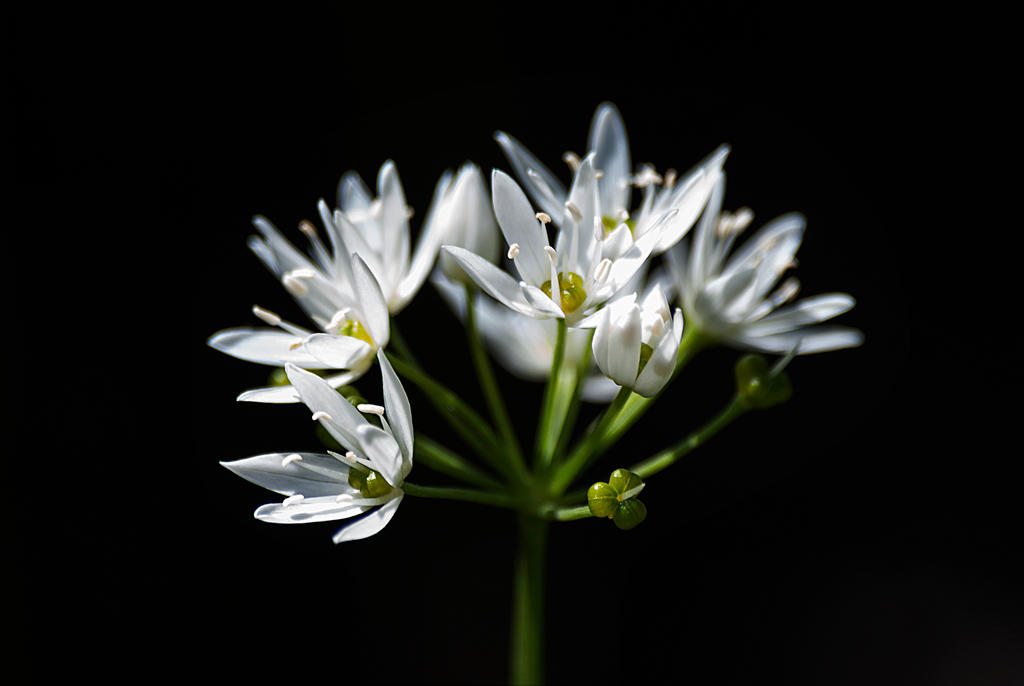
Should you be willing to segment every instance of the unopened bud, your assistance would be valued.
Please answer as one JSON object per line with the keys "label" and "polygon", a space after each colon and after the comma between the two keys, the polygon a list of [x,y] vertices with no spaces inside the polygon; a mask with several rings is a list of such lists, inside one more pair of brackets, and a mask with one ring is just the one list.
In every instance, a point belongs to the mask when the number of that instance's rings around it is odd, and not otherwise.
{"label": "unopened bud", "polygon": [[783,370],[773,374],[764,356],[755,354],[742,356],[735,366],[735,376],[737,392],[742,402],[750,408],[765,409],[782,403],[789,399],[792,393],[792,387],[787,374]]}

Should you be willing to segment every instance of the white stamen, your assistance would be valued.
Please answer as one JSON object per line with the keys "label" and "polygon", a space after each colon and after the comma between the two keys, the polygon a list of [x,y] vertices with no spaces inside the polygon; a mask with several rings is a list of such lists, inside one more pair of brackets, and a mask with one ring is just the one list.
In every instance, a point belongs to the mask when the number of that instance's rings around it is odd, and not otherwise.
{"label": "white stamen", "polygon": [[350,460],[355,461],[356,461],[356,456],[354,452],[350,450],[349,450],[345,452],[345,457]]}
{"label": "white stamen", "polygon": [[612,261],[608,258],[603,258],[596,268],[594,279],[597,284],[603,284],[609,276],[612,265]]}
{"label": "white stamen", "polygon": [[303,460],[302,459],[301,455],[293,453],[289,455],[282,459],[281,466],[285,467],[293,462],[299,461]]}
{"label": "white stamen", "polygon": [[367,403],[362,403],[357,405],[356,409],[360,412],[364,413],[373,414],[380,416],[384,416],[385,409],[383,406]]}
{"label": "white stamen", "polygon": [[574,203],[570,202],[566,202],[565,205],[566,209],[568,210],[574,221],[579,222],[582,218],[582,214],[580,210]]}
{"label": "white stamen", "polygon": [[557,265],[558,257],[557,253],[554,248],[548,245],[544,247],[544,250],[547,254],[551,260],[552,264]]}
{"label": "white stamen", "polygon": [[297,339],[297,340],[289,345],[289,351],[294,350],[300,347],[305,343],[302,339]]}
{"label": "white stamen", "polygon": [[284,499],[282,503],[283,506],[286,507],[302,502],[304,500],[304,496],[300,494],[295,494]]}
{"label": "white stamen", "polygon": [[306,220],[302,220],[298,226],[299,231],[311,239],[315,238],[317,234],[315,227],[312,223]]}
{"label": "white stamen", "polygon": [[748,207],[742,207],[733,214],[733,223],[737,232],[746,229],[752,221],[754,217],[753,211]]}
{"label": "white stamen", "polygon": [[670,188],[675,184],[678,175],[675,169],[670,168],[666,171],[665,175],[664,182],[665,187]]}
{"label": "white stamen", "polygon": [[341,502],[354,500],[354,498],[351,494],[341,493],[336,498],[336,503],[341,503]]}
{"label": "white stamen", "polygon": [[662,182],[662,178],[651,165],[643,165],[639,173],[633,176],[633,184],[639,188],[643,188],[653,184],[657,184]]}
{"label": "white stamen", "polygon": [[268,310],[262,308],[256,305],[254,305],[252,309],[253,314],[269,325],[274,326],[279,326],[282,320],[278,315]]}
{"label": "white stamen", "polygon": [[333,315],[326,328],[332,330],[339,327],[348,320],[351,313],[351,309],[346,307],[339,310]]}
{"label": "white stamen", "polygon": [[332,422],[333,418],[326,412],[322,411],[318,411],[312,414],[312,421],[316,421],[321,419],[325,419]]}
{"label": "white stamen", "polygon": [[406,218],[409,219],[413,218],[415,212],[413,207],[407,205],[406,210]]}
{"label": "white stamen", "polygon": [[296,297],[303,297],[309,294],[309,288],[297,276],[292,273],[286,273],[282,279],[282,283],[286,290],[292,295]]}
{"label": "white stamen", "polygon": [[594,232],[595,240],[603,241],[606,236],[606,230],[603,222],[601,218],[594,216]]}
{"label": "white stamen", "polygon": [[604,174],[603,170],[595,170],[594,174],[595,178],[595,179],[599,179],[603,178]]}
{"label": "white stamen", "polygon": [[581,164],[581,157],[570,151],[568,151],[563,154],[562,159],[570,168],[572,172],[576,172]]}
{"label": "white stamen", "polygon": [[519,255],[520,251],[520,247],[518,243],[514,243],[510,245],[507,255],[509,259],[515,259]]}
{"label": "white stamen", "polygon": [[541,223],[545,225],[551,222],[552,218],[547,213],[543,212],[537,212],[535,216]]}

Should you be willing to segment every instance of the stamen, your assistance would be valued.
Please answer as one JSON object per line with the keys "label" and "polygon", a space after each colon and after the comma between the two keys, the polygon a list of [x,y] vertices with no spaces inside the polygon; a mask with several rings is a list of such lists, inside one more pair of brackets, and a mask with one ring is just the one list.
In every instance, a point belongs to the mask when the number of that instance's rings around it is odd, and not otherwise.
{"label": "stamen", "polygon": [[742,207],[733,214],[733,223],[737,232],[744,230],[750,225],[754,217],[753,211],[748,207]]}
{"label": "stamen", "polygon": [[350,460],[355,461],[356,461],[356,455],[353,451],[349,450],[345,452],[345,457]]}
{"label": "stamen", "polygon": [[594,234],[595,240],[599,241],[603,241],[607,234],[606,227],[605,229],[604,223],[600,217],[594,216]]}
{"label": "stamen", "polygon": [[343,307],[333,315],[327,326],[327,330],[333,330],[339,327],[350,318],[351,309],[347,307]]}
{"label": "stamen", "polygon": [[604,174],[603,170],[595,170],[594,174],[595,178],[595,179],[599,179],[603,178]]}
{"label": "stamen", "polygon": [[296,341],[289,345],[289,350],[291,351],[296,349],[300,347],[305,343],[302,339],[297,339]]}
{"label": "stamen", "polygon": [[557,265],[558,255],[554,248],[549,245],[544,247],[544,251],[546,252],[553,264]]}
{"label": "stamen", "polygon": [[326,412],[322,411],[318,411],[312,414],[312,421],[316,421],[321,419],[325,419],[329,421],[333,421],[333,418]]}
{"label": "stamen", "polygon": [[282,279],[282,283],[286,290],[292,295],[296,297],[303,297],[309,294],[309,289],[307,285],[302,282],[300,276],[290,272],[284,275]]}
{"label": "stamen", "polygon": [[570,151],[568,151],[563,154],[562,159],[570,168],[571,171],[575,173],[578,169],[581,163],[581,157]]}
{"label": "stamen", "polygon": [[666,171],[664,180],[664,184],[666,188],[671,188],[675,184],[678,175],[676,169],[671,168]]}
{"label": "stamen", "polygon": [[351,494],[341,493],[336,498],[336,503],[341,503],[341,502],[354,500],[354,498]]}
{"label": "stamen", "polygon": [[552,218],[547,213],[543,212],[537,212],[535,216],[542,224],[546,225],[552,221]]}
{"label": "stamen", "polygon": [[298,226],[299,231],[305,235],[312,240],[317,237],[317,233],[315,227],[312,223],[307,220],[302,220]]}
{"label": "stamen", "polygon": [[597,284],[603,284],[608,278],[613,262],[608,258],[603,258],[596,268],[594,279]]}
{"label": "stamen", "polygon": [[653,184],[661,183],[663,179],[656,171],[652,165],[642,165],[640,172],[633,177],[633,184],[639,188],[643,188]]}
{"label": "stamen", "polygon": [[519,255],[520,251],[520,247],[518,243],[513,243],[509,248],[507,255],[509,259],[515,259]]}
{"label": "stamen", "polygon": [[407,205],[406,210],[406,218],[409,219],[413,218],[415,211],[413,207]]}
{"label": "stamen", "polygon": [[293,462],[299,461],[303,460],[302,459],[301,455],[293,453],[289,455],[282,459],[281,466],[285,467]]}
{"label": "stamen", "polygon": [[304,500],[304,496],[300,494],[295,494],[284,499],[282,503],[283,506],[286,507],[302,502]]}
{"label": "stamen", "polygon": [[357,405],[356,409],[360,412],[379,416],[383,416],[385,411],[384,407],[379,405],[367,403],[362,403]]}
{"label": "stamen", "polygon": [[256,305],[254,305],[252,309],[253,314],[269,325],[274,326],[279,326],[282,321],[278,315],[268,310],[262,308]]}
{"label": "stamen", "polygon": [[565,206],[571,215],[574,221],[579,222],[582,218],[582,214],[580,210],[574,203],[570,202],[566,202]]}

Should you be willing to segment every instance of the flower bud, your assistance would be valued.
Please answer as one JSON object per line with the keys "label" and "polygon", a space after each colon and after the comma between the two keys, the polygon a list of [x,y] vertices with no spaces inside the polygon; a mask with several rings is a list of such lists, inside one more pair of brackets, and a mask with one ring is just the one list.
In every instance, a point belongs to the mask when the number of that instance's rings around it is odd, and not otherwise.
{"label": "flower bud", "polygon": [[613,518],[615,525],[622,530],[628,530],[633,528],[639,524],[646,518],[647,512],[646,506],[639,500],[634,497],[621,503]]}
{"label": "flower bud", "polygon": [[620,503],[617,497],[618,493],[609,483],[601,482],[595,482],[588,490],[587,495],[588,505],[592,514],[596,517],[613,517],[618,509]]}
{"label": "flower bud", "polygon": [[643,485],[642,479],[636,474],[626,469],[620,468],[613,471],[608,482],[611,488],[615,490],[617,494],[624,494],[633,489]]}
{"label": "flower bud", "polygon": [[[493,213],[492,205],[484,179],[478,167],[467,162],[445,188],[438,187],[432,221],[441,222],[442,244],[462,247],[496,264],[500,256],[500,231]],[[447,278],[471,285],[475,283],[449,254],[442,252],[439,260],[441,269]]]}
{"label": "flower bud", "polygon": [[735,365],[735,375],[737,392],[742,402],[751,408],[764,409],[780,404],[788,400],[792,393],[792,388],[788,377],[783,370],[774,373],[769,368],[766,360],[762,355],[750,354],[742,357]]}

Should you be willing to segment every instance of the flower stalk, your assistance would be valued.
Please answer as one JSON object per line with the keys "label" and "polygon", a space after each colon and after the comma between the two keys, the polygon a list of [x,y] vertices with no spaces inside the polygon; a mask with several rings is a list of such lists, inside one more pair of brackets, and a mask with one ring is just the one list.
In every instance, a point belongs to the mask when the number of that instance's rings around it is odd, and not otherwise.
{"label": "flower stalk", "polygon": [[547,537],[549,522],[529,515],[520,515],[518,522],[519,535],[514,571],[513,621],[511,639],[510,684],[543,684],[544,646],[544,610]]}

